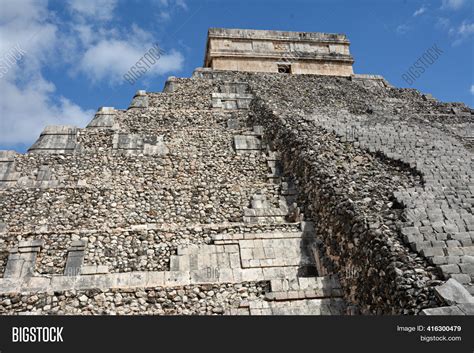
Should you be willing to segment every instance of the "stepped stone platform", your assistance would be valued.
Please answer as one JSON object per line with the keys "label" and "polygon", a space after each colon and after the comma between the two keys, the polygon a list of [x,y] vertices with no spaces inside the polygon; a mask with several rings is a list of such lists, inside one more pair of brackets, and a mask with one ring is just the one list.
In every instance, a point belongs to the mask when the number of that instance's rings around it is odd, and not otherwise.
{"label": "stepped stone platform", "polygon": [[[473,314],[474,204],[473,110],[461,103],[445,103],[415,90],[394,88],[382,76],[327,73],[323,75],[237,71],[198,67],[191,78],[169,77],[162,92],[137,91],[127,110],[101,106],[85,129],[67,126],[47,127],[26,154],[0,150],[0,314],[161,315],[254,315]],[[326,40],[347,47],[346,37],[312,36],[295,41],[301,46]],[[217,42],[231,33],[216,31]],[[257,42],[273,41],[271,37],[259,37]],[[285,38],[295,36],[289,32],[281,32]],[[316,62],[325,59],[318,53]]]}

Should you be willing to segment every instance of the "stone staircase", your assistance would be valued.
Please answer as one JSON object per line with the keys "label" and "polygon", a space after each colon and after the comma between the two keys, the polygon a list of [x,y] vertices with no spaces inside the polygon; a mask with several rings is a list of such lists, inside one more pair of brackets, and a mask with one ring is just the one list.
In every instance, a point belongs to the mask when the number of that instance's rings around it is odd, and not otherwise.
{"label": "stone staircase", "polygon": [[270,291],[266,293],[265,300],[255,300],[247,302],[242,302],[238,308],[229,310],[227,314],[234,315],[340,315],[344,314],[346,310],[346,306],[342,297],[342,292],[339,283],[335,277],[331,276],[323,277],[301,277],[289,279],[278,279],[270,281]]}
{"label": "stone staircase", "polygon": [[[230,233],[225,232],[214,235],[211,244],[179,246],[176,254],[170,257],[170,271],[190,272],[190,283],[234,283],[250,281],[268,281],[268,287],[264,298],[255,298],[242,301],[238,307],[229,308],[224,314],[233,315],[339,315],[346,312],[340,284],[335,276],[325,274],[320,265],[316,235],[312,222],[303,221],[304,217],[296,202],[297,190],[291,176],[285,175],[278,152],[270,150],[265,142],[263,129],[260,125],[247,129],[239,129],[234,136],[233,146],[237,154],[264,154],[268,164],[267,184],[272,186],[261,190],[253,195],[247,207],[243,209],[243,221],[247,224],[259,225],[299,224],[301,231],[273,231]],[[230,100],[251,98],[246,83],[226,83],[219,87],[219,92],[212,94],[215,109],[244,109],[248,107],[244,104],[235,104]],[[279,190],[278,196],[271,192],[273,186]]]}
{"label": "stone staircase", "polygon": [[177,254],[170,257],[170,271],[199,271],[203,269],[210,269],[223,275],[223,271],[237,269],[241,274],[243,269],[261,269],[275,278],[284,278],[287,268],[297,273],[299,268],[315,267],[314,260],[307,251],[308,247],[314,239],[312,235],[302,232],[275,232],[273,233],[219,234],[215,237],[213,245],[192,245],[185,247],[178,247]]}
{"label": "stone staircase", "polygon": [[[224,130],[224,145],[230,149],[226,152],[242,163],[252,163],[246,167],[257,179],[247,176],[246,185],[237,184],[236,192],[246,192],[242,203],[239,197],[236,215],[231,221],[212,223],[213,230],[203,243],[180,243],[167,252],[165,259],[150,246],[151,263],[163,260],[163,267],[142,267],[124,271],[102,258],[92,262],[89,257],[96,245],[88,240],[96,229],[81,229],[81,241],[76,236],[63,250],[64,254],[57,265],[61,267],[61,272],[45,273],[43,263],[51,249],[48,239],[36,239],[20,242],[18,246],[10,250],[4,275],[0,280],[0,295],[25,292],[49,293],[74,290],[79,292],[99,289],[105,292],[122,290],[130,292],[156,288],[185,290],[192,287],[233,288],[239,299],[222,306],[220,313],[231,315],[304,315],[323,315],[342,314],[346,311],[341,289],[336,277],[328,274],[320,265],[318,243],[312,222],[304,220],[304,215],[297,204],[297,188],[291,176],[286,175],[278,153],[268,146],[262,126],[248,126],[247,112],[253,96],[246,82],[224,82],[218,84],[211,96],[212,111],[205,114],[223,116],[222,120],[216,119]],[[166,132],[155,128],[153,124],[143,130],[125,120],[126,112],[110,107],[101,107],[85,130],[66,126],[47,127],[29,151],[39,157],[61,154],[86,158],[90,144],[93,150],[106,147],[110,153],[107,157],[127,161],[125,157],[136,156],[141,164],[148,161],[147,157],[164,157],[172,153],[178,132],[173,132],[174,141]],[[20,176],[15,170],[14,152],[1,152],[0,157],[0,186],[18,185],[41,188],[59,188],[65,183],[50,164],[39,165],[34,176]],[[140,237],[136,232],[143,231],[144,236],[162,226],[164,222],[148,223],[144,222],[117,229],[116,234]],[[128,110],[139,113],[150,105],[157,106],[156,97],[138,90]],[[252,296],[241,299],[239,289],[243,286],[258,288]],[[178,81],[170,80],[166,89],[179,99]],[[172,101],[162,97],[164,110],[168,109]],[[84,188],[85,182],[80,179],[74,184]],[[150,122],[145,114],[134,117]],[[4,231],[7,226],[0,223],[0,232]],[[183,225],[173,223],[179,230]],[[102,144],[102,136],[108,144]],[[169,269],[165,268],[169,257]],[[251,187],[250,193],[244,190]]]}
{"label": "stone staircase", "polygon": [[317,276],[315,259],[310,249],[315,246],[314,232],[300,232],[276,232],[233,234],[219,234],[214,237],[212,245],[196,245],[184,247],[178,247],[177,255],[171,257],[171,271],[184,272],[190,272],[191,283],[235,283],[249,281],[269,281],[269,288],[264,299],[258,299],[248,302],[242,302],[238,308],[230,308],[226,314],[233,315],[268,315],[299,314],[317,315],[342,314],[346,311],[339,282],[335,276]]}

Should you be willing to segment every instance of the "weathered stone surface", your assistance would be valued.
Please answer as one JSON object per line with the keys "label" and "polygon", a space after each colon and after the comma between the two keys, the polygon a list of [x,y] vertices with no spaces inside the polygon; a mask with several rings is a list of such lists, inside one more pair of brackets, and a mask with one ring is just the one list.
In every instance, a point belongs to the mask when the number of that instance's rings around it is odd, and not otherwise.
{"label": "weathered stone surface", "polygon": [[56,125],[54,126],[49,126],[44,129],[39,138],[28,150],[28,152],[45,153],[73,153],[76,148],[77,136],[77,128],[73,126],[61,125]]}
{"label": "weathered stone surface", "polygon": [[15,156],[18,154],[14,151],[10,151],[0,150],[0,188],[5,187],[10,187],[15,185],[20,176],[20,173],[16,172],[15,165]]}
{"label": "weathered stone surface", "polygon": [[91,121],[87,126],[87,128],[92,129],[107,129],[116,130],[120,128],[115,118],[116,114],[116,110],[112,107],[100,107],[94,117]]}
{"label": "weathered stone surface", "polygon": [[142,153],[145,155],[163,155],[168,154],[169,150],[165,144],[162,136],[144,136],[133,134],[118,133],[114,135],[113,141],[113,145],[114,149],[120,152],[127,154],[138,154]]}
{"label": "weathered stone surface", "polygon": [[465,315],[465,314],[459,307],[455,306],[445,306],[447,307],[442,307],[427,309],[422,310],[421,314],[424,315],[434,315],[438,316],[453,315]]}
{"label": "weathered stone surface", "polygon": [[345,35],[320,33],[233,29],[209,28],[206,48],[205,67],[209,67],[214,69],[256,72],[290,72],[294,74],[315,74],[349,76],[352,74],[352,67],[353,59],[349,52],[349,42]]}
{"label": "weathered stone surface", "polygon": [[148,95],[147,95],[145,90],[138,90],[135,94],[130,105],[129,109],[134,108],[147,108],[149,103]]}
{"label": "weathered stone surface", "polygon": [[[44,243],[42,240],[33,240],[31,241],[20,241],[17,247],[10,250],[4,274],[4,278],[16,278],[20,280],[26,277],[28,277],[27,281],[29,282],[29,278],[33,276],[35,272],[36,259],[39,252]],[[1,285],[0,290],[3,289]]]}
{"label": "weathered stone surface", "polygon": [[445,303],[449,305],[462,304],[474,304],[474,297],[456,280],[451,278],[447,282],[442,285],[435,288],[437,294]]}
{"label": "weathered stone surface", "polygon": [[473,313],[466,293],[441,291],[447,299],[440,299],[438,286],[455,279],[472,293],[474,245],[472,142],[466,132],[473,127],[472,109],[460,104],[439,102],[413,90],[395,89],[377,75],[344,77],[253,73],[198,69],[190,79],[170,78],[163,92],[137,92],[128,110],[100,109],[87,129],[65,128],[46,130],[35,146],[54,153],[0,154],[0,172],[10,180],[0,189],[0,294],[0,313],[97,314],[319,314],[366,314]]}

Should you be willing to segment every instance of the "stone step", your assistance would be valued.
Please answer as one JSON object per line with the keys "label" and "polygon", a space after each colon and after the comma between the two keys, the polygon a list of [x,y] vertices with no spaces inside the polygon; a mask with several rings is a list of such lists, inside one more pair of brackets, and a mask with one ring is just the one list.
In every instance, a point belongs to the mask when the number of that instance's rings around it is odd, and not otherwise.
{"label": "stone step", "polygon": [[237,244],[223,245],[198,245],[192,244],[185,246],[178,246],[177,251],[177,255],[203,254],[220,253],[235,253],[239,251]]}
{"label": "stone step", "polygon": [[259,268],[296,266],[294,267],[314,266],[315,261],[310,251],[307,251],[315,240],[311,233],[299,232],[271,232],[267,233],[229,234],[215,235],[215,245],[191,245],[186,247],[178,246],[177,255],[171,256],[169,268],[173,271],[180,271],[199,270],[210,267],[223,269],[228,268]]}
{"label": "stone step", "polygon": [[4,274],[4,278],[0,278],[0,294],[24,292],[41,292],[103,288],[111,289],[116,288],[139,288],[163,286],[168,287],[183,286],[195,284],[238,283],[268,281],[279,278],[289,278],[296,277],[299,269],[294,267],[235,269],[215,269],[209,268],[193,271],[141,271],[114,273],[104,273],[106,268],[98,268],[92,273],[87,274],[35,276],[31,277],[32,272],[28,270],[33,267],[24,266],[34,262],[35,258],[31,256],[22,260],[21,272],[28,272],[30,276],[24,276],[20,273],[15,273],[9,269],[10,276]]}
{"label": "stone step", "polygon": [[279,238],[275,239],[249,239],[237,240],[238,244],[224,245],[212,245],[192,246],[185,248],[179,247],[176,255],[171,256],[170,261],[170,271],[181,271],[198,270],[210,267],[223,269],[226,268],[249,268],[272,267],[303,266],[310,266],[315,264],[314,259],[309,252],[305,252],[303,249],[307,248],[307,239],[301,238]]}
{"label": "stone step", "polygon": [[283,238],[287,239],[296,238],[300,239],[303,238],[314,238],[314,234],[309,233],[305,232],[284,232],[276,231],[274,232],[250,233],[221,233],[213,236],[214,244],[238,244],[239,239],[240,240],[269,239],[279,239]]}
{"label": "stone step", "polygon": [[270,287],[272,292],[279,291],[304,290],[309,289],[330,288],[341,289],[339,282],[336,277],[332,276],[321,276],[319,277],[301,277],[289,279],[279,279],[271,280]]}
{"label": "stone step", "polygon": [[244,240],[239,241],[241,261],[243,268],[259,267],[290,266],[305,266],[314,264],[314,260],[302,251],[302,238],[282,238],[280,239],[266,239]]}
{"label": "stone step", "polygon": [[40,135],[38,139],[28,150],[29,153],[33,152],[36,153],[73,153],[76,147],[77,141],[78,128],[74,126],[64,125],[56,125],[52,126],[47,126]]}
{"label": "stone step", "polygon": [[198,254],[193,254],[177,256],[172,256],[170,260],[170,271],[190,271],[206,269],[240,269],[241,267],[240,257],[239,253],[196,253]]}
{"label": "stone step", "polygon": [[282,217],[284,218],[287,214],[287,210],[280,208],[273,207],[270,207],[266,208],[244,208],[244,219],[247,217]]}
{"label": "stone step", "polygon": [[279,279],[270,280],[271,291],[266,294],[265,298],[268,300],[277,300],[275,301],[317,298],[342,297],[343,293],[340,285],[336,277],[326,276],[324,277],[303,277]]}
{"label": "stone step", "polygon": [[287,301],[254,301],[249,303],[249,314],[252,315],[341,315],[345,313],[345,308],[346,306],[344,302],[341,298],[324,298],[322,299],[306,299]]}

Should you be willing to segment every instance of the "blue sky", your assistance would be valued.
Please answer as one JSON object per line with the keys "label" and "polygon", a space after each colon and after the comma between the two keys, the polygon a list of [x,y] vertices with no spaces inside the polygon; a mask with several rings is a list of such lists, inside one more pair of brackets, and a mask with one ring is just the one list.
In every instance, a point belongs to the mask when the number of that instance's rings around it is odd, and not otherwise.
{"label": "blue sky", "polygon": [[[207,31],[209,27],[243,28],[345,33],[351,41],[351,52],[355,59],[354,69],[356,73],[380,74],[395,86],[416,88],[441,100],[463,102],[472,107],[474,102],[473,53],[474,23],[473,14],[474,0],[437,0],[429,1],[407,0],[363,1],[335,0],[310,1],[230,0],[95,0],[0,0],[0,149],[13,149],[23,152],[33,143],[46,124],[69,124],[83,127],[90,121],[99,105],[126,108],[136,90],[161,91],[167,76],[189,77],[196,67],[202,66]],[[142,78],[132,85],[124,80],[123,76],[156,42],[165,52]],[[401,77],[424,52],[435,44],[442,52],[441,56],[410,86]]]}

